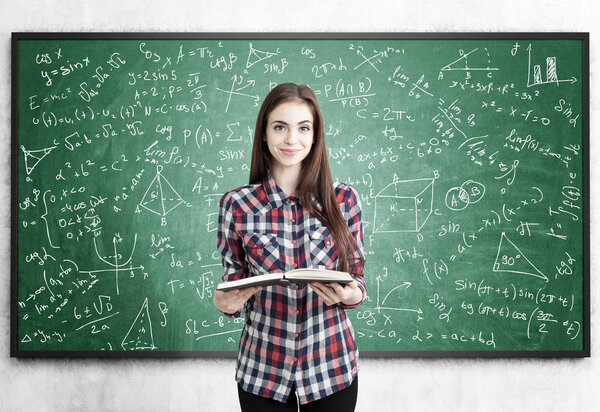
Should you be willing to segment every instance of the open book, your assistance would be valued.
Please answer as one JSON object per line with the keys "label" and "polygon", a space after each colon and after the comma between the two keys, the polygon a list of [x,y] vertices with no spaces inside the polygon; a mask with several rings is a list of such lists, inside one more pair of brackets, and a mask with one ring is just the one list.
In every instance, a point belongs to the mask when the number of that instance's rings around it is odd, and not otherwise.
{"label": "open book", "polygon": [[226,291],[237,289],[241,289],[254,286],[264,286],[280,284],[285,285],[292,283],[323,282],[323,283],[336,282],[342,284],[350,283],[353,279],[349,273],[332,270],[309,268],[303,268],[281,273],[270,273],[248,277],[238,280],[220,283],[215,290]]}

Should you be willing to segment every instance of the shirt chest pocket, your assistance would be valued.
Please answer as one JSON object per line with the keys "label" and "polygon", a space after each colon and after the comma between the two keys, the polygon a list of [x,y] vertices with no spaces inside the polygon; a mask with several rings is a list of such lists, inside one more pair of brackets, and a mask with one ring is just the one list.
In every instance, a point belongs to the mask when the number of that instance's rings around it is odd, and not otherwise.
{"label": "shirt chest pocket", "polygon": [[311,266],[316,268],[317,267],[328,269],[335,269],[334,264],[337,259],[337,252],[334,243],[333,236],[325,226],[322,226],[309,231],[310,241],[310,250]]}
{"label": "shirt chest pocket", "polygon": [[254,233],[252,234],[244,234],[244,247],[248,261],[252,268],[252,272],[256,274],[271,272],[278,272],[280,259],[279,249],[276,234]]}

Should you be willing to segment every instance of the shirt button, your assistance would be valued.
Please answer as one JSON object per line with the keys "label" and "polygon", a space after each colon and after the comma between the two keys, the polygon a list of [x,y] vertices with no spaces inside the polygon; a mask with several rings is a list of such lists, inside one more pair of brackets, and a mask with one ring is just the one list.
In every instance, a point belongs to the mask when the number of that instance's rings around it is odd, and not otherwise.
{"label": "shirt button", "polygon": [[295,263],[292,265],[295,269],[297,266],[297,264]]}
{"label": "shirt button", "polygon": [[295,241],[293,240],[292,239],[291,244],[295,244]]}
{"label": "shirt button", "polygon": [[294,290],[298,290],[298,286],[296,285],[294,285],[293,288]]}
{"label": "shirt button", "polygon": [[299,314],[299,310],[296,310],[295,313],[297,316]]}
{"label": "shirt button", "polygon": [[295,356],[292,360],[294,364],[297,362],[297,358]]}
{"label": "shirt button", "polygon": [[294,336],[294,338],[298,338],[298,334],[296,333],[292,336]]}

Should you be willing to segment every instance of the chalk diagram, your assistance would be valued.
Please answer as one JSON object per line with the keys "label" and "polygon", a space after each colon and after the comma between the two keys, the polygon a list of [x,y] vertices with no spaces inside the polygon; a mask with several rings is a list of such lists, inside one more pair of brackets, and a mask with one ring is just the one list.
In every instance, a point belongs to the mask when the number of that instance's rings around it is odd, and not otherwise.
{"label": "chalk diagram", "polygon": [[465,209],[469,205],[479,202],[483,197],[485,193],[485,186],[478,182],[471,180],[467,180],[459,187],[454,187],[448,190],[445,197],[445,203],[449,210],[458,211]]}
{"label": "chalk diagram", "polygon": [[[243,92],[246,88],[255,86],[255,80],[245,80],[243,75],[232,75],[232,82],[229,90],[225,90],[217,87],[216,90],[228,94],[227,104],[224,112],[227,113],[233,95],[249,98],[254,101],[254,107],[258,107],[259,98],[258,94],[253,95]],[[264,60],[280,54],[278,53],[262,51],[254,48],[251,42],[249,44],[249,52],[244,73],[248,73],[247,69]]]}
{"label": "chalk diagram", "polygon": [[131,266],[130,263],[135,250],[137,239],[137,232],[134,236],[134,243],[129,257],[126,261],[121,263],[120,260],[123,256],[117,249],[118,244],[123,242],[123,238],[118,233],[112,238],[113,248],[113,255],[102,256],[98,250],[96,239],[94,236],[94,246],[96,255],[101,261],[110,266],[110,269],[104,269],[89,271],[79,271],[82,273],[100,273],[107,272],[115,274],[116,294],[119,295],[119,273],[128,271],[132,274],[134,270],[144,270],[144,266]]}
{"label": "chalk diagram", "polygon": [[419,232],[430,216],[433,210],[433,196],[434,178],[424,178],[422,179],[416,179],[400,181],[396,180],[385,187],[375,196],[375,213],[373,223],[373,233]]}
{"label": "chalk diagram", "polygon": [[[423,313],[421,309],[403,308],[395,306],[393,302],[401,302],[405,300],[405,294],[412,285],[412,282],[404,282],[388,291],[383,300],[380,300],[380,285],[383,281],[379,275],[376,279],[377,285],[376,305],[375,309],[379,314],[383,310],[390,310],[404,312],[413,312],[419,315]],[[391,302],[386,305],[386,302],[391,295],[392,297]],[[387,268],[385,268],[386,274],[387,272]]]}
{"label": "chalk diagram", "polygon": [[[554,84],[559,85],[560,82],[568,82],[573,84],[578,80],[573,76],[569,79],[559,80],[557,70],[557,60],[555,56],[546,56],[546,80],[542,80],[542,70],[540,64],[534,64],[532,73],[531,62],[531,57],[532,47],[530,43],[527,48],[528,54],[528,64],[527,87],[529,87],[546,84]],[[533,84],[531,81],[531,77],[533,77]]]}
{"label": "chalk diagram", "polygon": [[[158,165],[156,175],[145,192],[139,204],[140,206],[149,211],[162,217],[164,226],[166,223],[166,217],[169,213],[180,205],[185,204],[189,206],[177,192],[166,178],[162,175],[163,166]],[[135,213],[141,213],[138,206]]]}
{"label": "chalk diagram", "polygon": [[246,66],[247,69],[260,62],[273,56],[277,56],[278,53],[262,51],[254,48],[252,43],[249,43],[249,51]]}
{"label": "chalk diagram", "polygon": [[[226,114],[227,112],[233,95],[245,97],[250,98],[254,101],[254,107],[258,107],[259,98],[258,94],[252,95],[241,92],[245,89],[249,87],[253,87],[255,84],[255,80],[244,80],[244,76],[235,74],[232,78],[232,81],[230,90],[225,90],[217,87],[216,90],[228,94],[227,104],[225,110]],[[245,81],[245,85],[236,88],[236,85],[242,85]]]}
{"label": "chalk diagram", "polygon": [[49,154],[50,154],[52,150],[58,146],[49,147],[37,150],[27,150],[22,144],[20,147],[24,155],[25,168],[27,175],[30,175],[38,164]]}
{"label": "chalk diagram", "polygon": [[124,350],[144,350],[148,349],[153,350],[157,348],[154,344],[152,325],[148,308],[148,298],[146,297],[136,317],[124,338],[121,345]]}
{"label": "chalk diagram", "polygon": [[[405,310],[409,309],[404,309],[391,306],[384,306],[387,300],[394,291],[398,296],[402,288],[408,289],[412,284],[409,282],[404,282],[403,284],[396,286],[390,290],[388,292],[380,303],[379,302],[380,295],[379,294],[379,287],[377,293],[378,291],[377,298],[377,303],[376,308],[378,311],[383,309],[392,310],[399,310],[397,311]],[[379,286],[379,282],[378,285]]]}
{"label": "chalk diagram", "polygon": [[[470,77],[466,72],[477,71],[483,71],[492,72],[500,69],[494,67],[490,67],[491,60],[488,49],[484,47],[484,51],[480,51],[477,48],[465,54],[461,49],[458,53],[462,55],[458,59],[441,68],[438,77],[438,81],[444,78],[444,72],[455,71],[464,71],[467,79]],[[477,58],[487,60],[486,64],[477,67],[477,65],[469,66],[468,56],[475,53],[471,60],[475,59],[477,55]]]}
{"label": "chalk diagram", "polygon": [[493,267],[493,272],[505,272],[521,274],[542,279],[548,282],[548,278],[530,261],[514,243],[508,239],[505,232],[502,232],[500,240],[497,255]]}

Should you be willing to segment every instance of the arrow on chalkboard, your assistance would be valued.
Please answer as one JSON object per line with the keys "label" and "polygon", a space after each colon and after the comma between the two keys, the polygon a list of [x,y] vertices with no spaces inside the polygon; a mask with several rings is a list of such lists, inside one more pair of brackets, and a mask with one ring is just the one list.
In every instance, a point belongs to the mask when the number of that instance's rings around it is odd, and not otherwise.
{"label": "arrow on chalkboard", "polygon": [[414,312],[419,314],[423,314],[423,310],[422,312],[421,308],[415,309],[402,308],[388,307],[378,307],[376,308],[378,311],[383,310],[388,310],[401,311],[405,311]]}
{"label": "arrow on chalkboard", "polygon": [[[380,289],[379,285],[382,280],[380,276],[377,276],[376,280],[377,282],[377,304],[375,309],[379,312],[382,310],[407,311],[416,313],[421,314],[423,313],[420,308],[416,309],[401,308],[393,307],[388,307],[380,306]],[[411,282],[403,282],[402,284],[395,287],[390,290],[386,295],[381,303],[382,306],[388,297],[389,297],[391,293],[404,287],[404,288],[408,289],[412,284]]]}
{"label": "arrow on chalkboard", "polygon": [[388,292],[381,303],[383,305],[389,296],[392,292],[403,287],[407,287],[405,288],[407,289],[413,284],[409,282],[404,282],[404,283],[400,285],[395,287]]}
{"label": "arrow on chalkboard", "polygon": [[[578,80],[573,76],[568,79],[558,79],[558,65],[556,56],[546,56],[545,61],[545,66],[543,69],[541,64],[534,64],[532,69],[532,47],[530,43],[527,48],[528,54],[528,66],[527,87],[529,87],[547,84],[552,84],[559,85],[559,83],[564,82],[574,84]],[[544,74],[546,75],[546,80],[542,79]]]}

